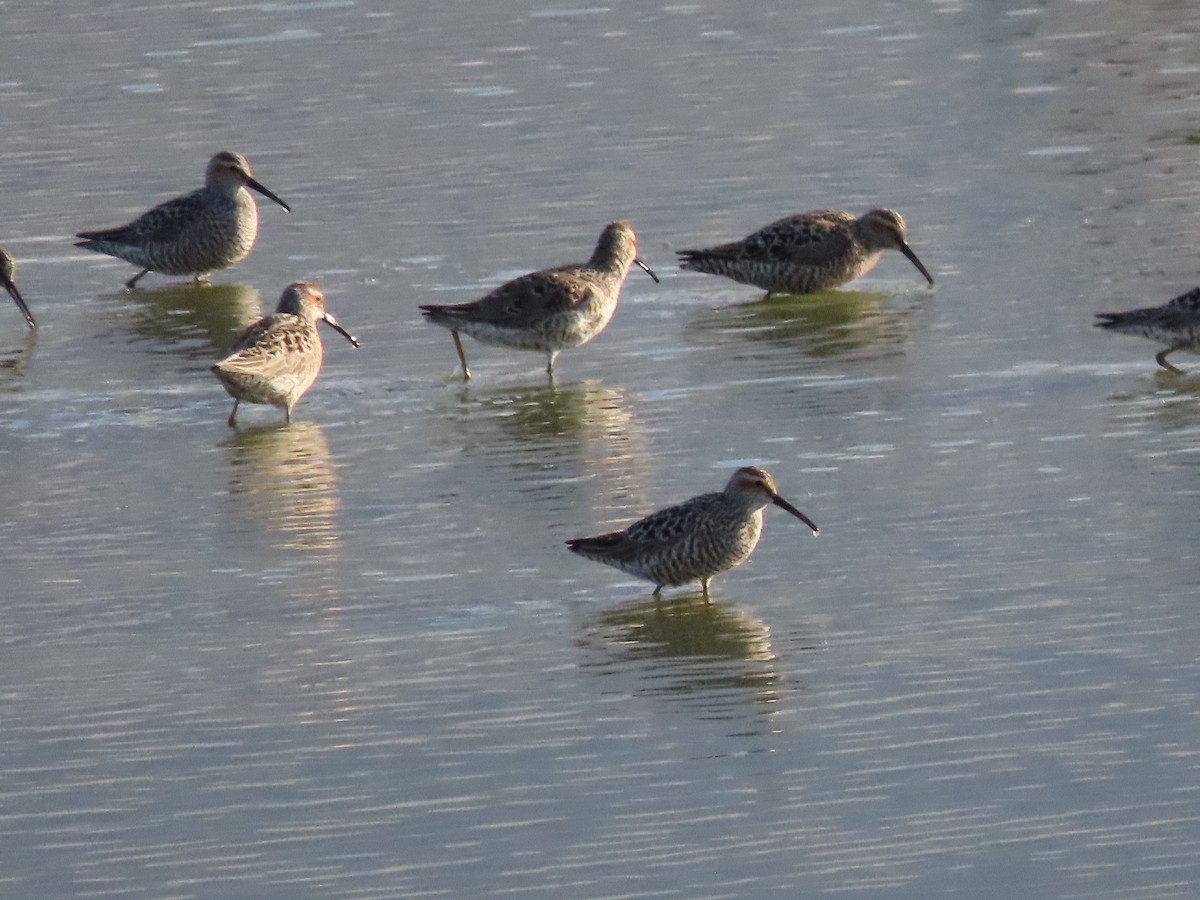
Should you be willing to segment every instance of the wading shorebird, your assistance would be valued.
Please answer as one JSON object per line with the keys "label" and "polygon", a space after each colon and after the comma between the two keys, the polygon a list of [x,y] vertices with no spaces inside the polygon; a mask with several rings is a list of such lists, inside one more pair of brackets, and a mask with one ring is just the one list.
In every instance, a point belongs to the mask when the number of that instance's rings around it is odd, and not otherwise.
{"label": "wading shorebird", "polygon": [[258,229],[257,207],[247,188],[253,189],[290,212],[290,207],[253,177],[247,160],[239,154],[226,151],[212,157],[207,166],[204,187],[156,206],[125,226],[99,231],[81,232],[76,236],[83,239],[74,246],[123,259],[141,268],[140,272],[124,284],[132,290],[140,278],[152,271],[170,275],[193,275],[198,283],[204,281],[210,271],[227,267],[245,258],[253,247]]}
{"label": "wading shorebird", "polygon": [[0,246],[0,283],[10,295],[24,316],[28,326],[32,329],[37,329],[37,324],[14,282],[15,274],[15,263],[12,257],[4,248]]}
{"label": "wading shorebird", "polygon": [[759,287],[770,293],[805,294],[826,291],[858,278],[873,268],[883,250],[893,249],[902,252],[932,286],[935,281],[907,243],[905,222],[898,212],[888,209],[872,209],[860,218],[839,210],[817,210],[780,219],[740,240],[708,248],[678,251],[680,268],[724,276],[738,282]]}
{"label": "wading shorebird", "polygon": [[316,326],[318,321],[324,321],[358,348],[359,342],[325,310],[323,293],[314,283],[297,282],[288,286],[282,293],[275,312],[250,326],[235,343],[232,354],[210,368],[236,402],[227,420],[230,427],[235,427],[238,406],[241,401],[273,405],[284,410],[288,423],[294,406],[314,382],[320,370],[323,357],[322,342]]}
{"label": "wading shorebird", "polygon": [[630,266],[636,264],[658,282],[658,276],[637,256],[635,234],[628,222],[618,221],[605,226],[590,260],[583,264],[570,264],[526,274],[504,284],[477,301],[456,305],[422,305],[420,309],[427,320],[450,330],[466,381],[471,377],[459,335],[464,332],[482,343],[509,348],[544,352],[548,357],[547,372],[552,375],[555,360],[559,352],[586,344],[606,327],[617,307],[619,295]]}
{"label": "wading shorebird", "polygon": [[1118,332],[1142,336],[1166,345],[1155,357],[1158,364],[1169,371],[1182,374],[1181,370],[1166,360],[1167,355],[1179,350],[1200,351],[1200,288],[1195,288],[1160,306],[1136,309],[1124,312],[1095,314],[1100,321],[1094,323],[1099,327]]}
{"label": "wading shorebird", "polygon": [[739,565],[749,557],[759,541],[763,522],[763,508],[770,504],[778,506],[806,523],[816,536],[820,530],[808,517],[779,495],[771,475],[758,467],[743,467],[735,472],[722,492],[704,494],[647,516],[621,531],[594,537],[573,539],[566,542],[572,552],[656,584],[655,597],[667,586],[677,586],[698,580],[706,598],[711,577]]}

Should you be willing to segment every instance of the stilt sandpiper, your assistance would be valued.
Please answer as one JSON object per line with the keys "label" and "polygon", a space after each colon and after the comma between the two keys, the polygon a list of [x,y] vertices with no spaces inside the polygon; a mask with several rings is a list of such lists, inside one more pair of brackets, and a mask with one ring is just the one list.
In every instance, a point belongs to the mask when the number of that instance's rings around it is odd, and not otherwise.
{"label": "stilt sandpiper", "polygon": [[156,206],[126,225],[108,230],[81,232],[76,237],[84,238],[76,246],[123,259],[141,268],[140,272],[124,284],[132,290],[140,278],[152,271],[170,275],[195,275],[197,282],[204,280],[208,272],[229,266],[245,258],[255,242],[258,226],[257,206],[246,188],[251,188],[289,211],[290,207],[253,177],[247,160],[239,154],[226,151],[213,156],[207,167],[204,187]]}
{"label": "stilt sandpiper", "polygon": [[4,248],[0,246],[0,282],[17,305],[31,329],[37,329],[37,324],[14,282],[15,272],[15,263],[12,257]]}
{"label": "stilt sandpiper", "polygon": [[268,404],[284,409],[289,424],[292,408],[315,381],[322,365],[323,347],[316,323],[323,320],[357,347],[360,343],[325,310],[323,292],[311,282],[295,282],[283,291],[275,312],[250,326],[235,343],[232,354],[211,367],[235,402],[228,419],[229,426],[234,428],[239,401]]}
{"label": "stilt sandpiper", "polygon": [[882,250],[895,249],[905,255],[932,286],[934,280],[907,243],[905,223],[900,214],[889,209],[874,209],[859,218],[839,210],[818,210],[783,218],[755,232],[742,240],[719,245],[710,248],[678,251],[681,268],[724,276],[741,283],[757,286],[770,293],[805,294],[829,290],[859,277],[874,267]]}
{"label": "stilt sandpiper", "polygon": [[630,266],[635,263],[658,282],[658,276],[637,256],[635,232],[628,223],[618,221],[605,226],[590,260],[583,264],[571,264],[529,273],[502,285],[477,301],[456,305],[421,305],[422,314],[430,321],[450,330],[465,379],[471,378],[459,335],[463,332],[486,344],[547,353],[547,372],[552,375],[555,358],[562,350],[577,347],[591,340],[605,328],[617,307],[619,294]]}
{"label": "stilt sandpiper", "polygon": [[818,528],[810,519],[778,494],[774,480],[766,471],[756,467],[743,467],[735,472],[722,492],[704,494],[652,514],[634,523],[624,530],[595,537],[574,539],[566,542],[571,551],[656,584],[655,595],[659,594],[664,586],[675,586],[698,580],[706,597],[711,576],[735,567],[748,558],[758,543],[762,528],[764,507],[773,504],[796,516],[818,534]]}
{"label": "stilt sandpiper", "polygon": [[1167,361],[1167,355],[1178,350],[1200,351],[1200,288],[1194,288],[1159,306],[1114,313],[1096,313],[1097,318],[1102,320],[1094,323],[1099,327],[1118,332],[1143,336],[1168,346],[1154,356],[1159,365],[1173,372],[1183,374],[1181,370]]}

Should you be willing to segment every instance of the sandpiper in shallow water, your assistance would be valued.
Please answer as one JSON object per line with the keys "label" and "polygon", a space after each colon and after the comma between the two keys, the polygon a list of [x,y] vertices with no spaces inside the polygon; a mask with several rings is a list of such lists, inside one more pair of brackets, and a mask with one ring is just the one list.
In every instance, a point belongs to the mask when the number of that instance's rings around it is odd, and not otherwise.
{"label": "sandpiper in shallow water", "polygon": [[817,210],[780,219],[740,240],[708,248],[678,251],[680,268],[724,276],[741,283],[757,286],[771,293],[802,294],[826,291],[858,278],[873,268],[883,250],[894,249],[905,255],[932,286],[935,281],[907,243],[905,222],[899,213],[889,209],[874,209],[859,218],[840,210]]}
{"label": "sandpiper in shallow water", "polygon": [[1165,349],[1156,354],[1155,358],[1159,365],[1173,372],[1183,374],[1181,370],[1166,360],[1167,355],[1178,350],[1200,351],[1200,288],[1195,288],[1174,298],[1161,306],[1136,309],[1117,313],[1096,313],[1097,318],[1102,320],[1094,323],[1099,327],[1114,331],[1142,336],[1167,345]]}
{"label": "sandpiper in shallow water", "polygon": [[253,177],[247,160],[239,154],[226,151],[213,156],[207,166],[204,187],[156,206],[125,226],[105,230],[81,232],[76,236],[83,239],[74,246],[120,258],[141,267],[141,271],[124,284],[130,290],[150,270],[170,275],[194,275],[198,282],[204,280],[208,272],[235,264],[248,255],[255,241],[258,228],[257,207],[247,188],[257,191],[290,212],[290,207]]}
{"label": "sandpiper in shallow water", "polygon": [[420,309],[428,320],[451,331],[465,380],[471,377],[459,335],[460,331],[486,344],[547,353],[547,372],[552,374],[555,359],[560,352],[586,343],[603,330],[615,312],[621,288],[631,265],[636,264],[658,282],[658,276],[637,256],[635,234],[628,222],[618,221],[605,226],[590,260],[583,264],[571,264],[529,273],[504,284],[477,301],[456,305],[422,305]]}
{"label": "sandpiper in shallow water", "polygon": [[275,312],[250,326],[237,341],[230,356],[211,367],[235,402],[228,419],[229,426],[234,427],[239,401],[270,404],[283,409],[289,424],[291,410],[316,379],[322,365],[323,347],[316,323],[323,320],[358,348],[359,342],[325,310],[323,293],[314,283],[297,281],[283,291]]}
{"label": "sandpiper in shallow water", "polygon": [[15,284],[15,262],[12,257],[4,248],[0,246],[0,283],[10,295],[24,316],[28,326],[32,329],[37,329],[37,324],[29,309]]}
{"label": "sandpiper in shallow water", "polygon": [[780,496],[771,475],[758,467],[743,467],[735,472],[722,492],[704,494],[652,514],[634,523],[624,530],[595,537],[573,539],[566,542],[571,551],[656,584],[655,596],[666,586],[675,586],[698,580],[706,597],[711,576],[737,566],[749,557],[759,541],[763,520],[762,508],[770,504],[778,506],[805,522],[816,536],[819,528],[804,514]]}

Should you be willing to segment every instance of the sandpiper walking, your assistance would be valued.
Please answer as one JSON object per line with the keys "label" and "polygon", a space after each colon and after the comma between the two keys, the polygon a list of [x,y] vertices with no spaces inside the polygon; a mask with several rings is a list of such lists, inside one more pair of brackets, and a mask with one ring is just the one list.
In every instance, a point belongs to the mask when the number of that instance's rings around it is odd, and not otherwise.
{"label": "sandpiper walking", "polygon": [[770,504],[778,506],[805,522],[816,536],[818,527],[804,514],[779,495],[771,475],[758,467],[743,467],[735,472],[722,492],[704,494],[652,514],[634,523],[624,530],[595,537],[573,539],[566,542],[571,551],[656,584],[655,595],[659,595],[664,586],[675,586],[698,580],[706,597],[711,576],[737,566],[749,557],[759,541],[763,520],[762,508]]}
{"label": "sandpiper walking", "polygon": [[570,264],[530,273],[505,283],[477,301],[456,305],[424,305],[419,308],[428,320],[450,330],[465,380],[471,377],[459,335],[463,332],[486,344],[547,353],[547,373],[553,374],[554,361],[560,352],[587,343],[607,326],[617,306],[619,294],[630,266],[636,264],[658,282],[658,276],[637,256],[635,234],[628,222],[618,221],[605,226],[590,260],[583,264]]}
{"label": "sandpiper walking", "polygon": [[203,281],[210,271],[234,264],[248,255],[255,241],[258,228],[257,206],[246,188],[253,189],[290,212],[290,207],[253,177],[247,160],[239,154],[226,151],[212,157],[207,167],[204,187],[156,206],[126,225],[108,230],[81,232],[76,236],[83,239],[74,246],[120,258],[141,267],[141,271],[124,284],[132,290],[140,278],[152,271],[170,275],[194,275],[197,282]]}
{"label": "sandpiper walking", "polygon": [[882,250],[895,249],[905,255],[932,286],[934,279],[907,243],[905,222],[898,212],[888,209],[874,209],[859,218],[840,210],[817,210],[780,219],[740,240],[708,248],[678,251],[681,268],[724,276],[741,283],[757,286],[770,293],[805,294],[829,290],[860,277],[874,267]]}
{"label": "sandpiper walking", "polygon": [[320,370],[323,357],[323,347],[316,323],[323,320],[358,348],[359,342],[325,310],[323,293],[314,283],[297,281],[283,291],[274,314],[264,317],[246,329],[235,344],[231,355],[211,367],[235,402],[228,419],[229,426],[234,428],[239,401],[273,405],[284,410],[288,422],[293,407],[314,382]]}
{"label": "sandpiper walking", "polygon": [[1099,327],[1118,332],[1143,336],[1168,346],[1154,356],[1158,364],[1169,371],[1182,374],[1181,370],[1167,361],[1167,355],[1178,350],[1200,351],[1200,288],[1195,288],[1172,299],[1164,305],[1114,313],[1097,313],[1096,317],[1102,321],[1094,323]]}
{"label": "sandpiper walking", "polygon": [[15,263],[12,257],[4,248],[0,246],[0,282],[12,298],[24,316],[28,326],[32,329],[37,329],[37,324],[29,309],[14,283],[15,273]]}

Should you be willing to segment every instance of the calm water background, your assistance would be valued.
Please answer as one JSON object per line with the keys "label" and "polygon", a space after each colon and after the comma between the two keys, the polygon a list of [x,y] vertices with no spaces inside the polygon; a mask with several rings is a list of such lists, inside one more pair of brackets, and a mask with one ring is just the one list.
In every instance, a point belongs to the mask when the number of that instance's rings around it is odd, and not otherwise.
{"label": "calm water background", "polygon": [[[584,5],[504,2],[0,3],[1,241],[18,257],[18,282],[43,327],[32,341],[7,299],[0,306],[0,897],[206,898],[942,896],[1189,898],[1200,896],[1200,568],[1200,379],[1156,372],[1151,343],[1092,329],[1092,312],[1160,302],[1200,282],[1200,8],[1188,3],[611,3]],[[476,380],[461,384],[448,334],[420,323],[417,303],[466,301],[519,272],[587,256],[603,223],[628,216],[662,286],[633,271],[614,322],[592,345],[564,355],[550,387],[537,358],[466,343]],[[775,514],[751,563],[718,581],[710,609],[684,589],[656,608],[645,584],[567,554],[561,543],[721,484],[741,462],[763,463],[823,534]],[[737,237],[783,214],[829,205],[861,211],[877,204],[901,209],[935,291],[896,253],[836,297],[764,302],[754,289],[674,269],[672,249]],[[203,290],[151,275],[137,294],[119,291],[133,267],[72,249],[74,231],[115,224],[200,182],[208,156],[238,149],[295,214],[265,203],[256,251]],[[325,372],[285,429],[275,409],[246,407],[237,433],[224,426],[230,402],[206,368],[291,279],[316,278],[362,350],[328,335]]]}

